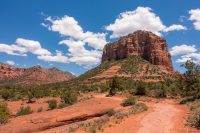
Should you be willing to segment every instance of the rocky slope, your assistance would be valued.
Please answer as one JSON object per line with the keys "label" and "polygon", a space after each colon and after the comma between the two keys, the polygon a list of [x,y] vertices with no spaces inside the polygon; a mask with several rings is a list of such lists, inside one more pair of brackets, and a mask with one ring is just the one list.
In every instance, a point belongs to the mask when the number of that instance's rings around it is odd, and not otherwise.
{"label": "rocky slope", "polygon": [[6,84],[10,85],[21,84],[19,85],[30,84],[43,84],[52,83],[69,80],[75,78],[75,76],[68,72],[64,72],[56,68],[45,69],[40,66],[36,66],[29,68],[18,68],[8,65],[0,63],[0,85],[6,85]]}
{"label": "rocky slope", "polygon": [[126,78],[131,78],[134,80],[143,80],[147,82],[156,82],[161,80],[167,76],[174,74],[171,57],[168,51],[168,46],[165,39],[160,37],[156,35],[151,32],[145,31],[140,30],[130,34],[127,36],[121,38],[116,42],[110,43],[105,45],[104,50],[103,48],[102,62],[99,66],[91,70],[80,76],[80,78],[90,81],[103,79],[102,80],[113,78],[114,76]]}

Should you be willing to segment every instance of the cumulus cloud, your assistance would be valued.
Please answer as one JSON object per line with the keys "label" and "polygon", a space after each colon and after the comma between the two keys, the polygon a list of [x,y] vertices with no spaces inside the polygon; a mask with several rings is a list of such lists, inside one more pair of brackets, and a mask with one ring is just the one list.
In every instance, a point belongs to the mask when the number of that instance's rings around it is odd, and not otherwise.
{"label": "cumulus cloud", "polygon": [[177,58],[176,61],[178,63],[184,63],[189,60],[191,60],[196,63],[200,64],[200,51],[199,53],[195,45],[188,45],[184,44],[182,45],[178,45],[171,48],[170,53],[173,56],[178,56],[178,60]]}
{"label": "cumulus cloud", "polygon": [[189,53],[193,53],[197,51],[196,46],[194,45],[188,45],[182,44],[184,45],[178,45],[171,48],[170,53],[172,56],[179,55],[188,54]]}
{"label": "cumulus cloud", "polygon": [[26,49],[28,49],[26,50],[34,54],[39,55],[52,55],[50,54],[52,53],[47,50],[41,47],[41,44],[37,41],[30,40],[19,38],[16,40],[16,43],[17,45],[22,47]]}
{"label": "cumulus cloud", "polygon": [[6,63],[13,66],[14,64],[15,66],[15,62],[10,60],[7,60]]}
{"label": "cumulus cloud", "polygon": [[192,53],[185,55],[181,56],[181,58],[177,59],[176,62],[181,63],[183,63],[189,60],[193,60],[192,61],[199,64],[200,62],[200,53]]}
{"label": "cumulus cloud", "polygon": [[[106,38],[106,34],[104,33],[96,33],[89,31],[84,31],[83,29],[76,20],[72,17],[68,16],[65,16],[61,18],[54,19],[51,17],[47,17],[46,20],[47,24],[41,23],[46,27],[51,31],[57,32],[65,38],[58,43],[61,45],[66,45],[68,48],[67,55],[64,61],[65,62],[72,62],[81,65],[89,67],[97,64],[100,62],[102,50],[105,44],[107,43]],[[57,55],[55,56],[41,56],[37,58],[40,59],[47,61],[56,61],[56,59]],[[90,46],[90,48],[86,50],[86,46]]]}
{"label": "cumulus cloud", "polygon": [[17,45],[11,44],[13,45],[4,44],[0,44],[0,52],[6,53],[10,55],[27,56],[26,55],[25,53],[27,53],[27,49],[23,47],[21,47]]}
{"label": "cumulus cloud", "polygon": [[56,54],[57,55],[40,55],[36,57],[39,59],[45,61],[52,62],[67,63],[69,62],[68,57],[64,56],[61,51],[58,51],[57,49]]}
{"label": "cumulus cloud", "polygon": [[144,30],[151,31],[156,34],[160,36],[161,36],[162,32],[166,32],[176,30],[186,30],[186,27],[185,27],[181,25],[174,24],[168,27],[164,25],[159,16],[158,16],[154,13],[153,12],[151,8],[147,7],[138,7],[133,11],[128,11],[121,13],[117,19],[116,18],[115,22],[105,27],[106,29],[107,30],[113,32],[111,36],[111,38],[117,38],[123,36],[124,36],[137,30]]}
{"label": "cumulus cloud", "polygon": [[200,9],[191,9],[189,12],[190,16],[189,20],[193,21],[193,24],[196,30],[200,30]]}
{"label": "cumulus cloud", "polygon": [[187,28],[186,27],[181,25],[174,24],[168,27],[163,30],[164,32],[168,32],[178,30],[176,31],[181,30],[187,30]]}
{"label": "cumulus cloud", "polygon": [[18,38],[15,43],[15,44],[10,45],[6,44],[0,44],[0,52],[3,52],[8,54],[11,55],[26,56],[28,52],[33,53],[31,54],[42,55],[52,55],[50,54],[52,53],[47,50],[41,47],[41,44],[37,41],[29,40],[21,38]]}
{"label": "cumulus cloud", "polygon": [[[52,31],[58,32],[60,34],[64,36],[70,37],[72,39],[79,41],[83,41],[84,43],[88,43],[88,45],[95,49],[102,49],[107,42],[106,41],[106,34],[104,33],[94,33],[90,31],[88,31],[84,32],[82,28],[79,24],[73,17],[68,16],[64,16],[64,17],[57,19],[53,19],[52,17],[48,17],[46,20],[47,22],[51,22],[50,23],[48,26],[48,29]],[[42,25],[47,25],[47,24],[42,23],[44,24]]]}
{"label": "cumulus cloud", "polygon": [[95,65],[99,63],[100,61],[101,55],[101,51],[99,50],[88,50],[84,47],[85,43],[81,41],[68,40],[64,40],[60,42],[59,43],[59,44],[63,44],[67,46],[68,46],[68,56],[70,56],[70,62],[72,62],[76,63],[80,65]]}

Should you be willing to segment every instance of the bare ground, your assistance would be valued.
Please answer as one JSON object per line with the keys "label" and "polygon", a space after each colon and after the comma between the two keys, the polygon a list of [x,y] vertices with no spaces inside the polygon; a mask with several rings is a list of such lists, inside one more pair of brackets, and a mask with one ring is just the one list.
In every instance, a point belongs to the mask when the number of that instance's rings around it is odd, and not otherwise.
{"label": "bare ground", "polygon": [[[83,121],[89,121],[90,119],[97,118],[104,115],[105,111],[111,109],[121,109],[120,104],[124,98],[120,97],[105,97],[105,95],[99,94],[94,96],[94,98],[83,101],[69,107],[61,109],[57,109],[49,111],[45,111],[40,113],[36,113],[28,115],[15,118],[11,118],[10,123],[4,126],[0,126],[0,133],[30,133],[34,132],[43,133],[66,133],[68,128],[71,124]],[[102,131],[97,132],[110,133],[196,133],[200,132],[194,129],[188,128],[190,127],[185,126],[185,120],[190,109],[185,105],[179,105],[175,100],[163,99],[165,100],[149,99],[151,100],[143,101],[149,108],[148,111],[134,115],[132,115],[125,119],[119,124],[109,123],[112,125],[107,127]],[[83,132],[82,130],[77,132]]]}
{"label": "bare ground", "polygon": [[135,115],[132,116],[124,120],[121,124],[117,125],[114,125],[113,127],[105,129],[104,132],[105,133],[155,133],[199,133],[200,131],[195,130],[190,128],[186,126],[186,117],[189,110],[187,106],[185,105],[180,105],[173,100],[170,100],[166,99],[161,101],[147,102],[146,104],[148,105],[149,109],[148,111]]}

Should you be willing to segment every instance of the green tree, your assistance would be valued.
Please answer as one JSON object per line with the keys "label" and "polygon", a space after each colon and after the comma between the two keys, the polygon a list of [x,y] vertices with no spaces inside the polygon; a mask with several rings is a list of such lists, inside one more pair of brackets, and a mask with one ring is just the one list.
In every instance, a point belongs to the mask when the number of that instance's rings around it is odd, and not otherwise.
{"label": "green tree", "polygon": [[117,77],[114,77],[110,83],[109,85],[110,89],[109,92],[109,96],[111,96],[115,95],[117,91],[120,87],[119,81]]}
{"label": "green tree", "polygon": [[186,69],[186,73],[185,71],[184,75],[186,79],[187,85],[192,85],[198,82],[199,82],[199,78],[200,66],[192,61],[189,60],[184,64],[181,66],[184,67]]}
{"label": "green tree", "polygon": [[136,88],[135,93],[135,95],[145,95],[146,93],[146,88],[144,84],[146,84],[144,82],[140,81],[139,81]]}
{"label": "green tree", "polygon": [[192,61],[187,61],[186,63],[182,65],[186,70],[186,72],[184,74],[184,82],[185,80],[184,84],[182,92],[183,90],[183,96],[190,96],[199,97],[200,95],[200,66]]}
{"label": "green tree", "polygon": [[76,101],[77,103],[77,96],[74,92],[68,91],[66,91],[61,94],[61,98],[64,102],[66,104],[71,105],[75,103]]}

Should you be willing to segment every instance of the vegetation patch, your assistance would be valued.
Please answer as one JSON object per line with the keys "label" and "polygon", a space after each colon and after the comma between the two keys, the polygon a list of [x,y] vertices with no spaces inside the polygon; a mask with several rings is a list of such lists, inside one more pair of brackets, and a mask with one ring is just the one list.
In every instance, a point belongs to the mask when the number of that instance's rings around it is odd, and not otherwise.
{"label": "vegetation patch", "polygon": [[190,106],[190,109],[193,110],[194,110],[198,108],[200,108],[200,100],[198,100],[194,101]]}
{"label": "vegetation patch", "polygon": [[16,115],[18,116],[27,115],[33,113],[33,111],[31,110],[30,106],[26,106],[28,107],[21,107],[20,110],[19,109]]}
{"label": "vegetation patch", "polygon": [[191,127],[200,128],[200,108],[196,108],[198,109],[193,110],[189,116],[187,121],[188,123]]}
{"label": "vegetation patch", "polygon": [[42,112],[43,110],[43,108],[41,107],[39,108],[38,108],[37,112]]}
{"label": "vegetation patch", "polygon": [[134,97],[131,96],[129,97],[122,102],[124,103],[120,104],[124,107],[129,106],[136,104],[136,101]]}
{"label": "vegetation patch", "polygon": [[75,103],[76,101],[77,103],[77,94],[76,94],[73,92],[69,91],[65,91],[61,96],[61,98],[65,104],[71,105]]}
{"label": "vegetation patch", "polygon": [[9,118],[9,112],[7,107],[5,103],[4,102],[0,102],[0,125],[7,123]]}
{"label": "vegetation patch", "polygon": [[145,60],[138,56],[132,56],[130,57],[129,57],[125,60],[124,61],[121,67],[121,71],[120,69],[119,73],[125,73],[130,74],[128,73],[135,74],[139,71],[140,65],[140,64],[145,62]]}
{"label": "vegetation patch", "polygon": [[57,108],[59,109],[64,108],[68,106],[68,104],[63,103],[59,103],[61,104],[58,104]]}
{"label": "vegetation patch", "polygon": [[191,102],[195,100],[195,97],[193,96],[188,96],[190,97],[185,97],[180,100],[180,104],[186,104],[187,102]]}
{"label": "vegetation patch", "polygon": [[52,109],[50,110],[57,108],[57,101],[54,99],[47,101],[49,109]]}
{"label": "vegetation patch", "polygon": [[124,118],[129,116],[130,115],[135,114],[140,112],[145,111],[147,110],[147,106],[145,104],[139,103],[134,105],[127,111],[119,110],[121,111],[116,111],[112,109],[108,110],[106,114],[94,120],[85,121],[77,124],[75,124],[71,126],[66,130],[69,132],[74,132],[78,130],[78,129],[82,129],[89,133],[96,133],[98,131],[103,131],[105,127],[110,126],[108,125],[111,121],[111,123],[119,124]]}

